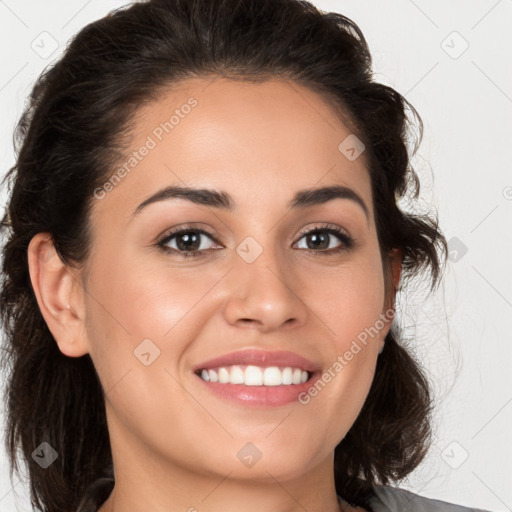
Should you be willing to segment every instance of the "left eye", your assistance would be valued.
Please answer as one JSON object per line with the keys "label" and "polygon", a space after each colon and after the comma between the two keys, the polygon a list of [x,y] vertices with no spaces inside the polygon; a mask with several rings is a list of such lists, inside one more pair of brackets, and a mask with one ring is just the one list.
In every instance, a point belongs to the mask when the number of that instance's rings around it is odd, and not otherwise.
{"label": "left eye", "polygon": [[[299,240],[306,240],[305,247],[299,247],[318,252],[334,252],[351,247],[352,240],[344,233],[338,229],[329,228],[319,229],[317,228],[304,233]],[[334,247],[330,247],[330,242],[333,238],[333,236],[342,242]],[[326,242],[328,246],[325,246]],[[318,251],[319,248],[322,251]]]}

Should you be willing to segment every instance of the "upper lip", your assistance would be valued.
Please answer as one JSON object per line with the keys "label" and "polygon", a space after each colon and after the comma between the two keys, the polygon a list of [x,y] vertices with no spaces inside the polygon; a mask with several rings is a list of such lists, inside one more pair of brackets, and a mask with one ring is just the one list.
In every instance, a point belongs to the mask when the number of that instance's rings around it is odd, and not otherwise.
{"label": "upper lip", "polygon": [[220,356],[201,363],[194,367],[194,372],[204,369],[209,369],[237,365],[251,365],[263,367],[277,366],[280,367],[292,367],[302,369],[312,373],[319,371],[321,367],[311,361],[293,352],[287,351],[270,351],[258,349],[245,349]]}

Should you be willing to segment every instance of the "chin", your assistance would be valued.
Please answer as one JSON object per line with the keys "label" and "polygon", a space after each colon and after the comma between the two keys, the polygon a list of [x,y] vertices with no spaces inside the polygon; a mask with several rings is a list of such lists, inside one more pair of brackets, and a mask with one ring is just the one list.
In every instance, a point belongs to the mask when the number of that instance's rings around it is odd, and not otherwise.
{"label": "chin", "polygon": [[[303,441],[297,441],[291,444],[289,438],[287,443],[272,442],[268,439],[261,438],[261,442],[242,441],[238,440],[230,442],[235,448],[226,448],[213,455],[210,460],[202,460],[202,469],[208,468],[214,472],[223,476],[229,475],[230,479],[267,482],[276,480],[283,481],[295,479],[305,474],[326,459],[325,445],[320,444],[317,451],[311,451],[311,446]],[[225,457],[230,451],[232,455]],[[306,446],[309,450],[305,451]]]}

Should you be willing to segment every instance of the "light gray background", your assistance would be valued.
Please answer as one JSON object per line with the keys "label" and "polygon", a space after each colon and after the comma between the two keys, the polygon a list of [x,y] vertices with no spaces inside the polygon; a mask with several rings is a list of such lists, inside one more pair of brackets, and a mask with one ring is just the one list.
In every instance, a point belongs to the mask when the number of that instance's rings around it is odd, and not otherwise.
{"label": "light gray background", "polygon": [[[400,486],[429,497],[496,511],[512,510],[512,390],[510,374],[512,366],[512,338],[509,325],[512,314],[512,176],[510,160],[512,104],[512,0],[453,1],[399,0],[318,0],[314,3],[323,10],[341,12],[359,24],[372,50],[377,79],[399,90],[417,108],[425,123],[425,139],[413,162],[423,182],[421,207],[434,206],[438,210],[441,226],[450,242],[450,259],[442,286],[436,294],[427,298],[421,291],[401,296],[400,303],[403,310],[400,320],[435,383],[437,405],[435,442],[426,461]],[[12,133],[28,92],[38,74],[60,55],[70,37],[87,24],[126,2],[107,0],[28,1],[0,0],[0,101],[2,116],[0,124],[0,175],[14,163]],[[9,479],[5,451],[0,447],[0,510],[5,511],[30,511],[26,484],[14,478],[14,493]]]}

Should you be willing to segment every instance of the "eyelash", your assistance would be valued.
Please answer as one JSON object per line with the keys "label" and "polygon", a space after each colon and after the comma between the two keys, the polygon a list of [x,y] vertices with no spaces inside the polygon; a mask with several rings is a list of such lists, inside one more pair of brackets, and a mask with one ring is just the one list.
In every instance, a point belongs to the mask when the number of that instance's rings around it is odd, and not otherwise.
{"label": "eyelash", "polygon": [[[319,233],[328,233],[336,236],[341,240],[341,245],[333,249],[325,250],[306,249],[307,251],[321,254],[325,256],[349,250],[353,247],[355,240],[339,227],[327,224],[300,233],[299,240],[308,235]],[[165,235],[156,245],[169,254],[179,254],[185,258],[202,256],[207,250],[200,250],[182,251],[166,247],[165,244],[180,234],[185,234],[194,233],[203,234],[209,237],[216,243],[218,243],[214,236],[204,229],[192,227],[182,227]]]}

